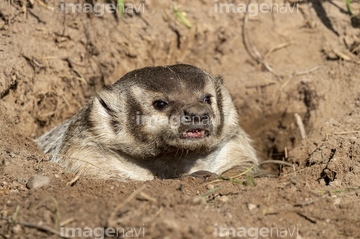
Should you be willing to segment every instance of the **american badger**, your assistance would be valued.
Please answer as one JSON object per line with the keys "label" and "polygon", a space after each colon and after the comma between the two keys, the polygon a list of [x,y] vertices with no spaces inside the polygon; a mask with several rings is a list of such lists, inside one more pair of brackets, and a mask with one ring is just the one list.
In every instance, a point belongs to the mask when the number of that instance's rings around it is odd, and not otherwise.
{"label": "american badger", "polygon": [[53,162],[59,162],[68,171],[100,178],[114,178],[122,181],[137,180],[150,180],[156,178],[174,178],[203,170],[221,174],[235,167],[244,171],[248,169],[256,170],[258,165],[258,159],[248,136],[238,124],[238,115],[228,90],[224,87],[221,77],[213,77],[199,68],[184,64],[177,64],[168,66],[146,67],[128,73],[112,85],[104,88],[77,114],[42,136],[36,140],[45,152],[50,155]]}

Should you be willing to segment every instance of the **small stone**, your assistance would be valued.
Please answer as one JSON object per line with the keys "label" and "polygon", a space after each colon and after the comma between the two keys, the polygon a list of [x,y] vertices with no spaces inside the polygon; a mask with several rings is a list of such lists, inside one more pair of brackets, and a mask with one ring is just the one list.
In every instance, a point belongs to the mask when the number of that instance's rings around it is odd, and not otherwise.
{"label": "small stone", "polygon": [[26,186],[28,189],[39,188],[48,185],[50,182],[50,178],[46,176],[37,175],[31,176],[26,185]]}
{"label": "small stone", "polygon": [[344,41],[348,48],[351,48],[353,46],[355,42],[353,36],[349,35],[347,35],[344,37]]}
{"label": "small stone", "polygon": [[218,200],[224,203],[226,203],[229,199],[229,197],[225,196],[222,196],[218,197]]}
{"label": "small stone", "polygon": [[249,203],[251,204],[248,204],[248,208],[250,212],[251,211],[255,209],[256,207],[257,209],[257,206],[253,204]]}
{"label": "small stone", "polygon": [[209,225],[205,227],[205,233],[208,234],[213,234],[214,230],[214,226],[213,225]]}
{"label": "small stone", "polygon": [[341,198],[335,198],[334,203],[333,201],[333,205],[335,205],[335,206],[340,204],[341,202]]}
{"label": "small stone", "polygon": [[192,203],[195,205],[197,205],[201,204],[203,200],[201,196],[197,196],[192,199]]}
{"label": "small stone", "polygon": [[213,184],[209,184],[208,186],[207,184],[207,189],[210,190],[214,189],[215,186]]}
{"label": "small stone", "polygon": [[12,229],[12,230],[15,234],[19,234],[22,233],[22,229],[20,225],[19,224],[15,225]]}

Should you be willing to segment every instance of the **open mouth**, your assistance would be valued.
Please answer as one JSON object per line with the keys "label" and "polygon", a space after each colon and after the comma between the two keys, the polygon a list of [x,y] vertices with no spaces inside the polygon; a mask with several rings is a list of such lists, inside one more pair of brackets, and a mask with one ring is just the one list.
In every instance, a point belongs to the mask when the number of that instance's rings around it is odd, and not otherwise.
{"label": "open mouth", "polygon": [[203,129],[190,129],[192,130],[188,130],[183,133],[182,132],[181,138],[203,138],[208,136],[209,132],[207,130]]}

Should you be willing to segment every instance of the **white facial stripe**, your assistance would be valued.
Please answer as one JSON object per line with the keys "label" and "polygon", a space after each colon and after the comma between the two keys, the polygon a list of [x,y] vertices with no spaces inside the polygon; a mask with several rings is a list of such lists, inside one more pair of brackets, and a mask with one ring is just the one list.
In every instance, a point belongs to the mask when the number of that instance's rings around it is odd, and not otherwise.
{"label": "white facial stripe", "polygon": [[208,93],[214,96],[216,95],[215,89],[216,89],[214,81],[209,79],[210,80],[207,80],[205,85],[204,88],[204,92],[207,93]]}
{"label": "white facial stripe", "polygon": [[142,88],[138,86],[133,86],[132,85],[131,90],[134,96],[136,96],[136,98],[142,98],[144,95],[145,90]]}
{"label": "white facial stripe", "polygon": [[156,97],[161,98],[163,97],[163,94],[159,92],[150,91],[146,89],[142,88],[138,86],[133,86],[132,85],[131,90],[133,94],[136,99],[140,99],[146,102],[152,102]]}

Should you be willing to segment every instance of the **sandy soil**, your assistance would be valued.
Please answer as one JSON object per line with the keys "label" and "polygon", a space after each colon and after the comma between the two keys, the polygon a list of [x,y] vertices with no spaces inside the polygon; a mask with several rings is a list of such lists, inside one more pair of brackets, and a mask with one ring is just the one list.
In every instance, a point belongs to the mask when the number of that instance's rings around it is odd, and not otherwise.
{"label": "sandy soil", "polygon": [[[61,2],[53,0],[46,1],[48,8],[44,7],[41,1],[28,2],[26,9],[20,0],[2,0],[0,6],[0,238],[60,238],[66,228],[81,228],[85,234],[77,237],[102,238],[106,229],[119,229],[119,236],[153,238],[207,238],[220,237],[271,238],[360,238],[360,125],[360,35],[359,26],[350,20],[344,0],[310,1],[297,4],[291,14],[289,6],[286,12],[261,13],[249,17],[245,24],[243,13],[215,13],[220,1],[125,1],[129,6],[123,16],[106,13],[101,17],[94,14],[61,12]],[[256,147],[263,160],[284,160],[288,165],[264,164],[265,176],[254,179],[256,186],[249,186],[245,178],[238,182],[205,180],[189,177],[171,180],[156,180],[143,183],[123,183],[79,178],[75,183],[71,183],[75,176],[62,171],[59,166],[50,162],[32,140],[74,114],[102,87],[115,81],[128,71],[144,66],[171,64],[180,62],[193,64],[215,75],[222,75],[233,96],[240,114],[240,123],[255,141]],[[50,178],[50,184],[38,189],[26,189],[26,183],[32,175],[44,175]],[[302,139],[293,114],[301,115],[308,138]],[[256,48],[263,57],[260,61],[248,54],[245,45],[252,51]],[[190,23],[191,27],[177,17],[174,11],[176,5]],[[360,12],[360,3],[352,1],[354,13]],[[282,1],[259,1],[253,3],[281,3]],[[140,12],[133,12],[130,6],[141,7]],[[252,44],[244,44],[244,37],[251,40]]]}

